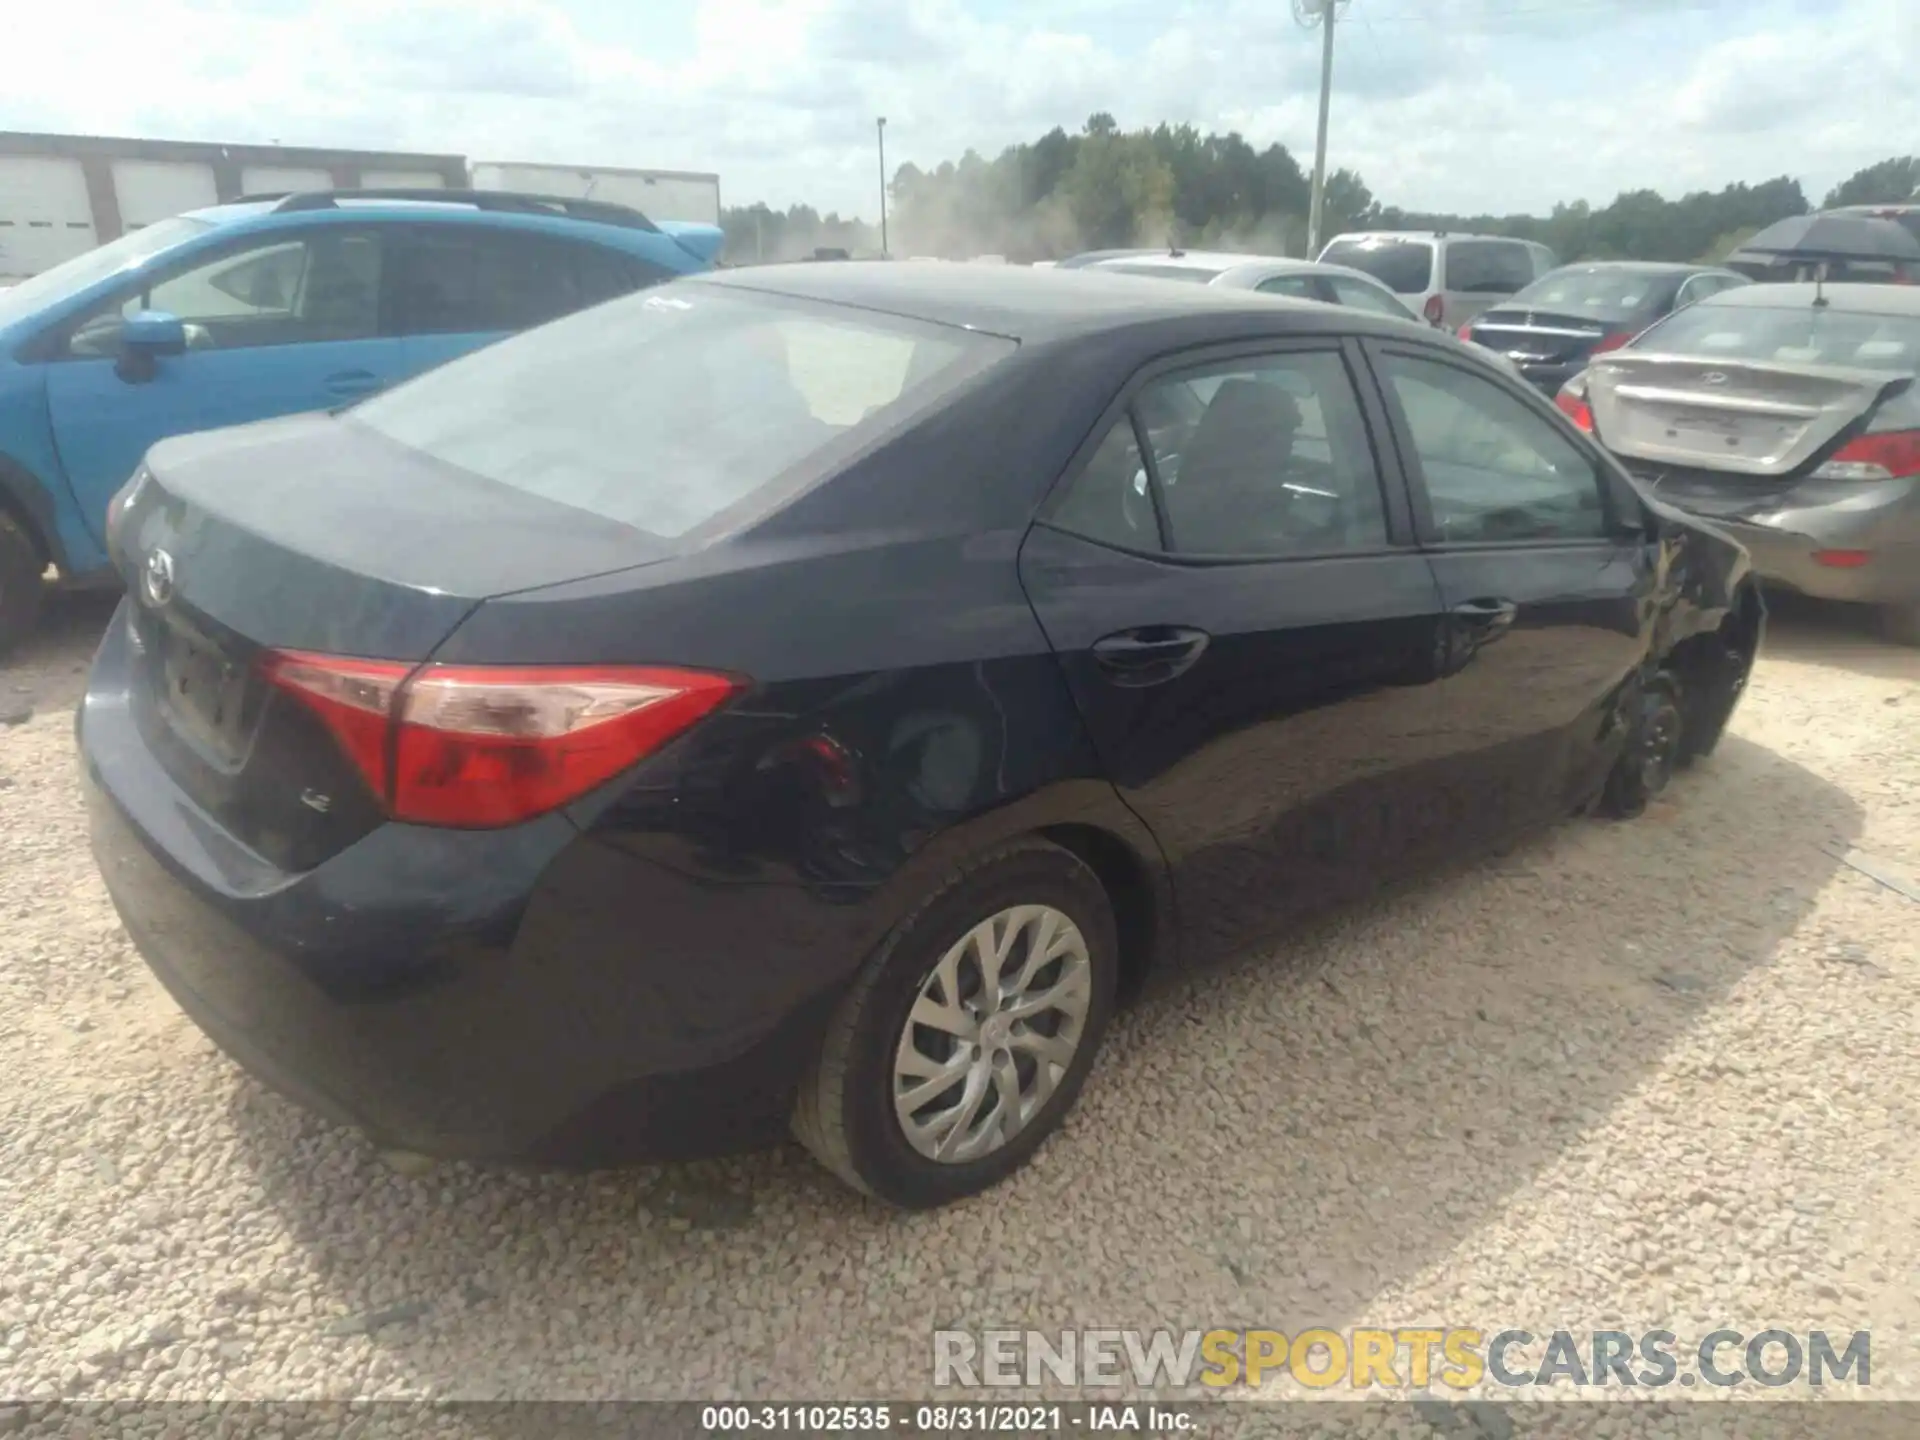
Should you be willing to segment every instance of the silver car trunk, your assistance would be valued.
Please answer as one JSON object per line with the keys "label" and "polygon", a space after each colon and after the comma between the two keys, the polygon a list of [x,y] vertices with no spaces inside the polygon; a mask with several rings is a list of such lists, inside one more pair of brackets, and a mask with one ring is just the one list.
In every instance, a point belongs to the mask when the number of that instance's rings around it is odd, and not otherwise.
{"label": "silver car trunk", "polygon": [[1595,363],[1585,377],[1596,434],[1609,449],[1627,459],[1773,478],[1791,475],[1817,456],[1848,426],[1914,383],[1911,376],[1861,368],[1673,356],[1650,352],[1618,352]]}

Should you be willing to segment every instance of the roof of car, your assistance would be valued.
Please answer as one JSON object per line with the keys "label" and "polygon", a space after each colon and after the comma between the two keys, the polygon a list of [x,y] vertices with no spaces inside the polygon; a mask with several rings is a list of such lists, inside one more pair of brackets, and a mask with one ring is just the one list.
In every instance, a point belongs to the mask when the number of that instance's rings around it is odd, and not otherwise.
{"label": "roof of car", "polygon": [[437,219],[469,224],[504,224],[517,228],[542,228],[588,236],[615,247],[632,248],[635,238],[658,236],[662,231],[647,226],[611,224],[591,216],[527,209],[497,209],[463,202],[457,192],[444,199],[345,194],[333,206],[289,207],[285,203],[289,197],[276,195],[242,199],[184,212],[187,218],[220,227],[272,217],[295,224],[318,217],[393,220]]}
{"label": "roof of car", "polygon": [[1103,258],[1087,264],[1087,269],[1113,269],[1130,264],[1147,263],[1165,267],[1222,270],[1253,264],[1285,266],[1311,266],[1313,262],[1282,256],[1215,251],[1180,250],[1176,251],[1144,251]]}
{"label": "roof of car", "polygon": [[1516,237],[1424,229],[1402,229],[1343,233],[1334,237],[1330,244],[1342,241],[1372,241],[1399,240],[1428,242],[1440,240],[1496,241],[1521,245],[1536,245],[1540,243],[1523,240]]}
{"label": "roof of car", "polygon": [[680,283],[744,288],[861,307],[909,318],[979,330],[1022,340],[1038,340],[1210,313],[1270,316],[1292,309],[1307,325],[1339,317],[1339,328],[1394,330],[1400,323],[1388,318],[1243,290],[1099,271],[956,265],[908,262],[851,262],[828,266],[794,265],[759,266],[693,276]]}
{"label": "roof of car", "polygon": [[1570,271],[1588,272],[1601,270],[1650,275],[1688,274],[1723,271],[1725,267],[1689,262],[1636,261],[1630,260],[1585,260],[1562,264],[1554,274]]}
{"label": "roof of car", "polygon": [[1700,302],[1704,305],[1784,309],[1812,307],[1817,297],[1824,297],[1828,309],[1849,313],[1894,315],[1920,318],[1920,287],[1869,283],[1767,283],[1762,282],[1722,291]]}

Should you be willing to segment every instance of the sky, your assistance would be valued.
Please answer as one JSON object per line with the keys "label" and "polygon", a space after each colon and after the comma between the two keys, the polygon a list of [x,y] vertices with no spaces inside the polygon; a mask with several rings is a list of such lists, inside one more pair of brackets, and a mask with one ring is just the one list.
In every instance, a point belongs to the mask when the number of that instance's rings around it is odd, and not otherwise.
{"label": "sky", "polygon": [[[932,166],[973,148],[985,155],[1104,110],[1128,128],[1168,121],[1283,143],[1311,168],[1321,40],[1296,24],[1286,0],[451,0],[0,0],[5,38],[0,128],[163,138],[422,150],[468,157],[718,171],[726,203],[806,204],[872,218],[879,207],[874,117],[886,115],[887,163]],[[1338,25],[1329,165],[1357,168],[1379,199],[1411,209],[1460,213],[1535,211],[1581,197],[1601,205],[1625,188],[1680,192],[1791,173],[1814,199],[1862,165],[1920,148],[1920,0],[1351,0]]]}

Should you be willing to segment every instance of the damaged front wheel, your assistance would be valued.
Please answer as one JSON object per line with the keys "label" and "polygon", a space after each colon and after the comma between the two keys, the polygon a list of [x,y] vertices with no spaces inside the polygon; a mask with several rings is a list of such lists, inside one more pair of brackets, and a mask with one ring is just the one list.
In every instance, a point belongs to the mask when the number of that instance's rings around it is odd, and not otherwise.
{"label": "damaged front wheel", "polygon": [[1630,706],[1627,740],[1605,784],[1600,807],[1604,814],[1617,818],[1632,818],[1642,813],[1649,801],[1665,789],[1682,757],[1685,734],[1684,713],[1679,685],[1672,675],[1664,671],[1647,680]]}

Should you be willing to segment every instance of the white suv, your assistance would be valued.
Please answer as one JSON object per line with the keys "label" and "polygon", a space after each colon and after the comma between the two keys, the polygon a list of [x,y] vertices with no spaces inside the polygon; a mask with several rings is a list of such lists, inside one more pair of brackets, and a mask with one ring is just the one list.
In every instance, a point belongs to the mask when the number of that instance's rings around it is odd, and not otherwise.
{"label": "white suv", "polygon": [[1453,329],[1474,320],[1479,314],[1559,266],[1558,258],[1544,244],[1513,238],[1424,231],[1391,231],[1345,234],[1327,244],[1317,259],[1363,271],[1382,282],[1433,326]]}

